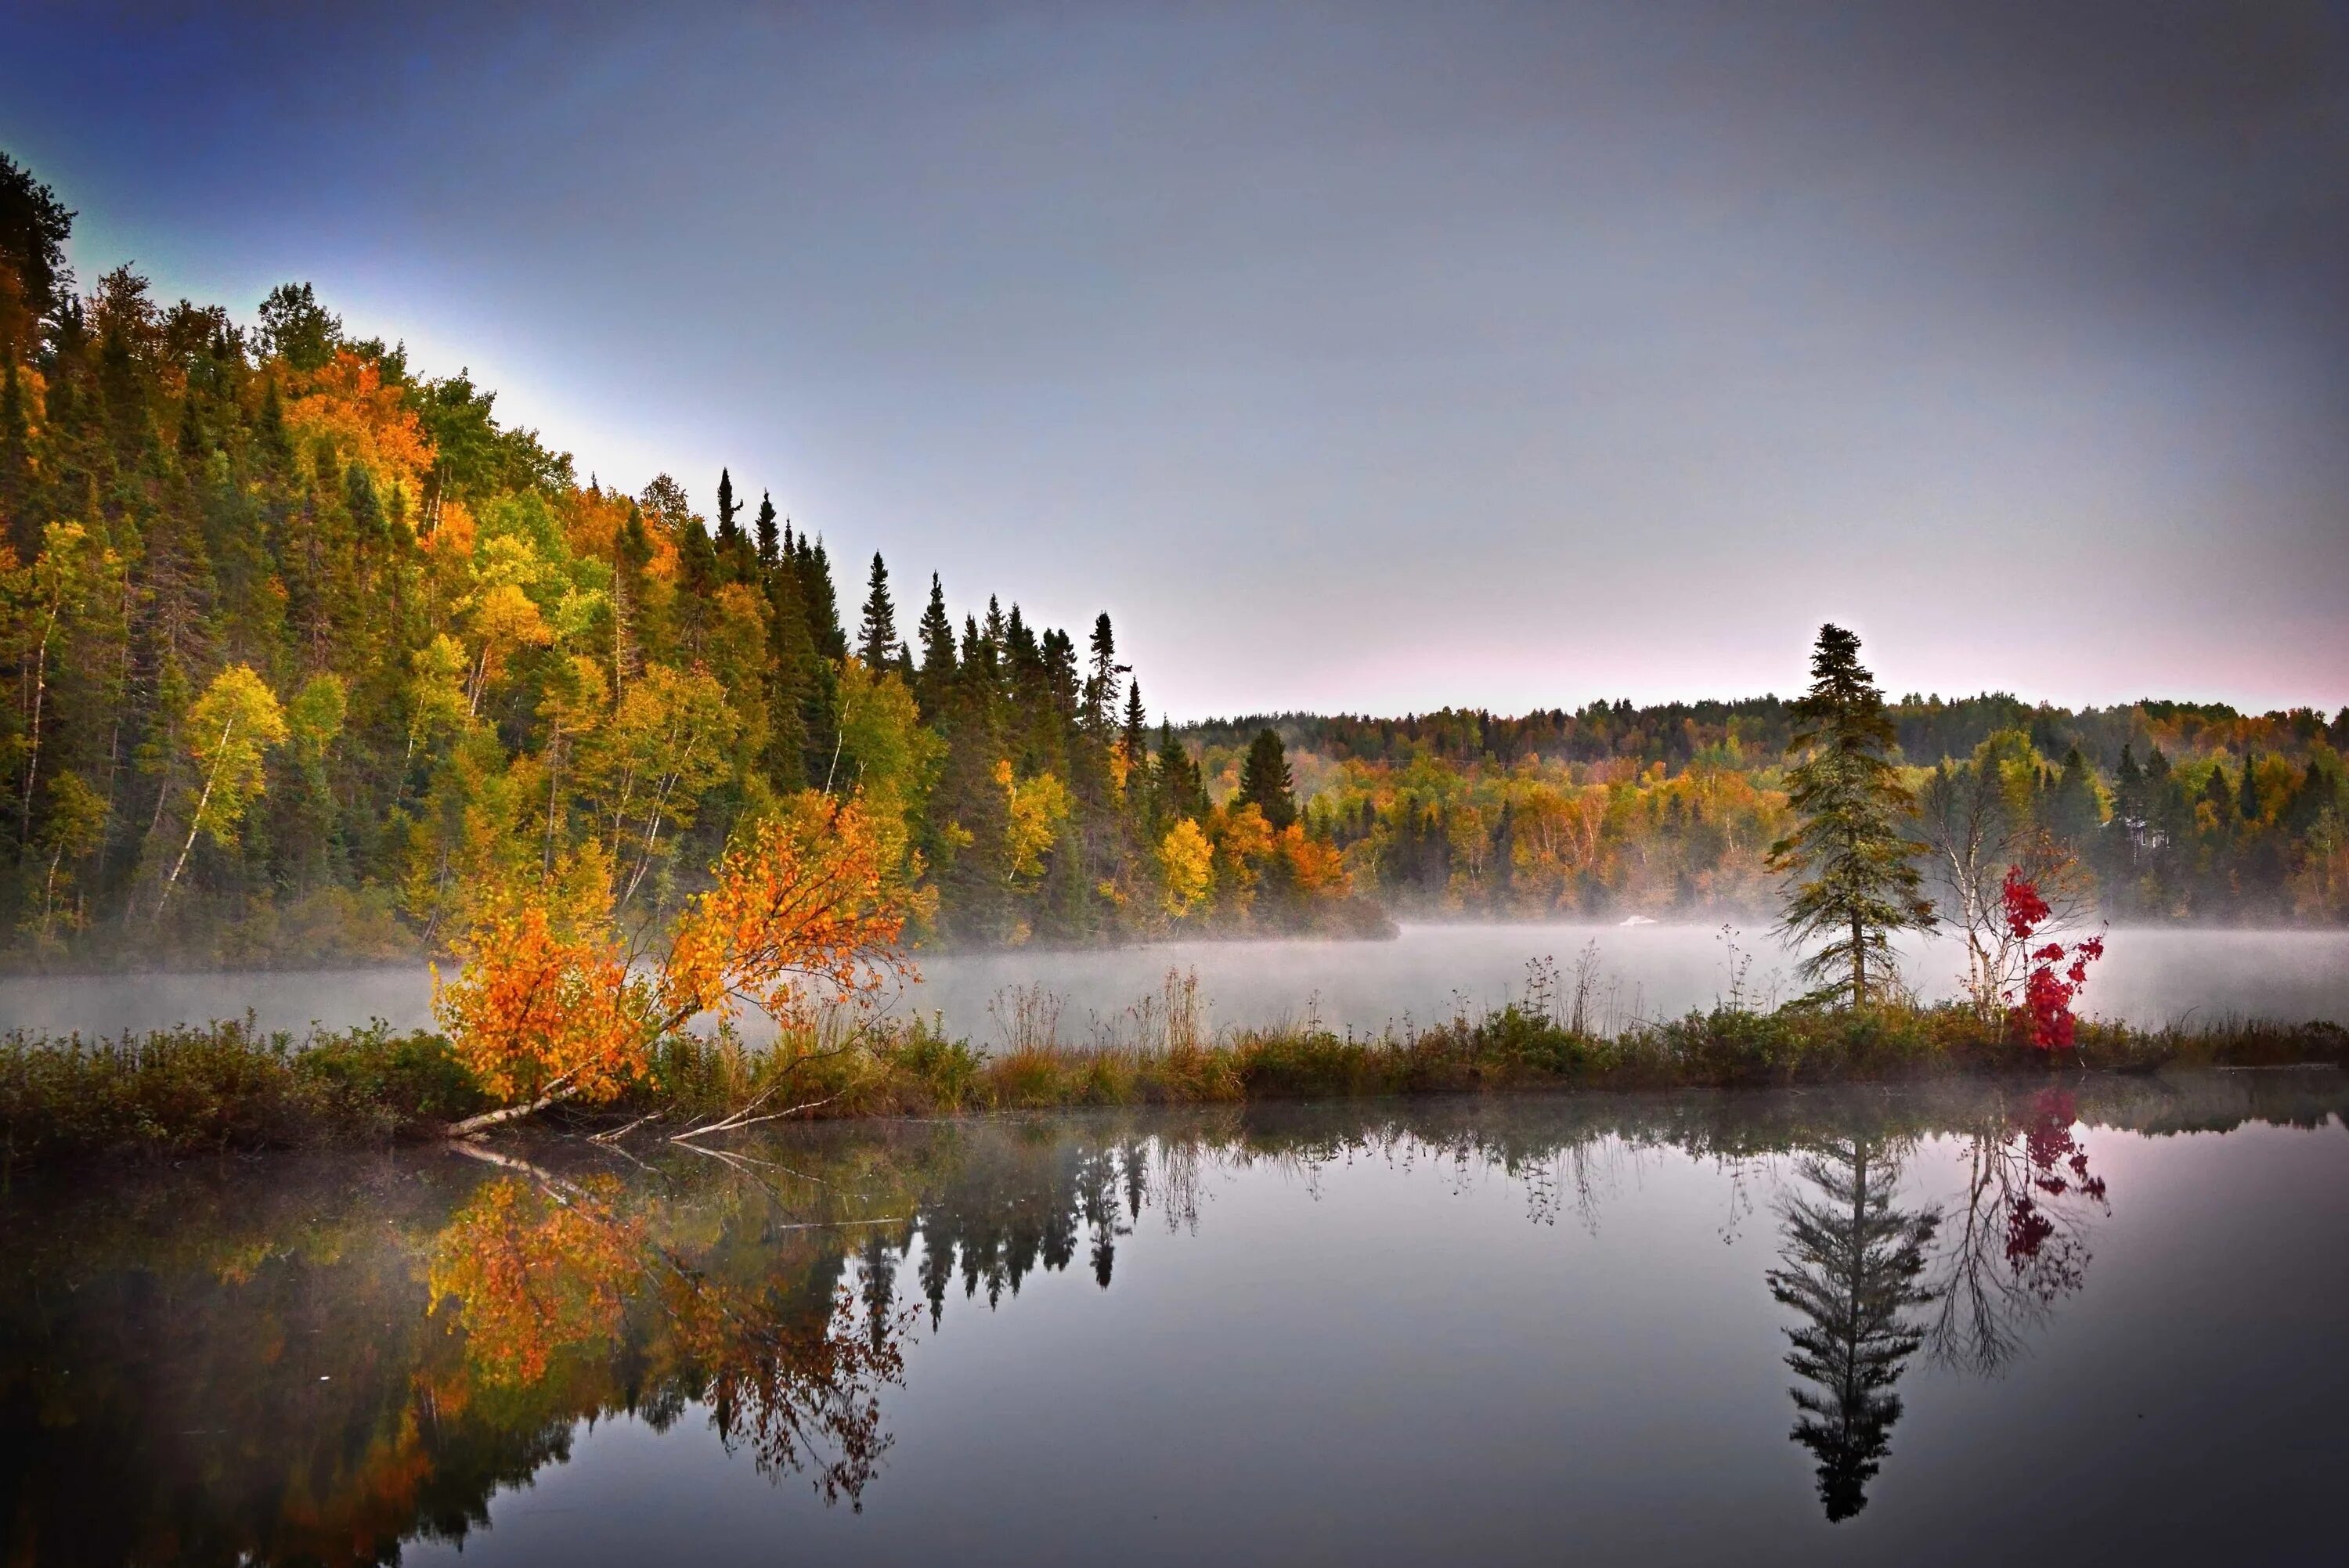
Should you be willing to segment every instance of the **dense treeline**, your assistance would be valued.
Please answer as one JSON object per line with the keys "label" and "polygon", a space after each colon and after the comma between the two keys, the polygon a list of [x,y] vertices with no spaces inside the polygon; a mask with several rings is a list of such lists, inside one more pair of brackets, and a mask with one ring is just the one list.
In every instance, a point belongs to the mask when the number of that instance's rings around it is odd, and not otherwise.
{"label": "dense treeline", "polygon": [[[879,555],[837,575],[825,545],[721,473],[710,520],[665,475],[632,497],[576,475],[570,457],[494,418],[493,396],[465,376],[422,376],[398,346],[349,335],[305,284],[273,291],[250,330],[219,306],[160,303],[128,265],[80,291],[63,257],[73,215],[26,170],[0,161],[0,922],[20,955],[281,961],[411,954],[444,944],[481,891],[598,861],[626,919],[652,923],[696,888],[722,845],[808,791],[862,794],[916,899],[919,938],[969,943],[1116,940],[1183,930],[1379,930],[1379,908],[1516,914],[1767,911],[1776,901],[1766,850],[1786,831],[1787,703],[1599,704],[1508,718],[1454,710],[1397,720],[1299,716],[1154,730],[1106,614],[1077,634],[1033,625],[1015,603],[953,613],[935,575],[905,603]],[[2079,891],[2121,918],[2349,919],[2340,717],[2155,703],[2076,713],[1986,697],[1902,700],[1890,713],[1914,788],[1942,760],[1994,771],[2009,814],[2072,852]]]}
{"label": "dense treeline", "polygon": [[[1511,717],[1453,709],[1400,718],[1280,714],[1195,725],[1183,734],[1198,747],[1212,793],[1235,788],[1249,738],[1269,727],[1280,736],[1303,795],[1308,832],[1337,844],[1358,885],[1401,909],[1501,914],[1725,912],[1775,913],[1780,883],[1766,865],[1768,847],[1790,828],[1785,787],[1794,703],[1771,696],[1731,702],[1593,705]],[[2008,832],[2038,830],[2068,858],[2067,877],[2082,896],[2116,919],[2336,923],[2349,918],[2349,799],[2340,749],[2349,746],[2349,708],[2330,719],[2308,708],[2251,716],[2224,705],[2152,702],[2073,711],[1994,694],[1957,699],[1910,695],[1888,707],[1907,784],[1930,804],[1934,774],[1994,773]]]}
{"label": "dense treeline", "polygon": [[424,377],[398,346],[353,339],[305,284],[273,291],[250,332],[218,306],[160,303],[127,264],[78,294],[62,252],[74,216],[24,169],[2,162],[0,190],[0,651],[12,696],[0,721],[0,822],[6,923],[26,950],[283,959],[408,953],[442,942],[479,891],[597,860],[627,916],[649,923],[688,892],[731,835],[808,790],[859,793],[885,825],[898,872],[923,889],[924,934],[965,941],[1084,940],[1184,927],[1363,923],[1334,852],[1293,827],[1294,810],[1211,806],[1186,750],[1154,734],[1105,614],[1079,640],[989,602],[956,624],[936,578],[905,637],[885,562],[874,555],[852,626],[824,545],[719,476],[713,522],[665,475],[633,498],[575,476],[571,458],[493,418],[493,395],[459,376]]}

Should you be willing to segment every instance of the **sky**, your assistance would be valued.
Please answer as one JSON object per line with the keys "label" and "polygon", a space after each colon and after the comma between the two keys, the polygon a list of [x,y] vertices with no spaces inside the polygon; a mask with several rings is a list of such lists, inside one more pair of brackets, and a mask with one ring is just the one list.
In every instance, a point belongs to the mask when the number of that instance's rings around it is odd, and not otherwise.
{"label": "sky", "polygon": [[709,509],[720,468],[826,539],[852,605],[875,549],[895,575],[905,627],[936,571],[957,617],[997,593],[1050,625],[1111,614],[1154,713],[1530,708],[1795,690],[1820,622],[1852,625],[1889,693],[2002,690],[2074,705],[2161,696],[2266,707],[2349,703],[2349,7],[2298,4],[1195,5],[434,7],[10,3],[0,69],[0,143],[80,211],[69,253],[84,282],[130,260],[160,294],[253,311],[273,284],[305,278],[355,334],[404,340],[422,373],[470,371],[580,469],[632,491],[666,469]]}

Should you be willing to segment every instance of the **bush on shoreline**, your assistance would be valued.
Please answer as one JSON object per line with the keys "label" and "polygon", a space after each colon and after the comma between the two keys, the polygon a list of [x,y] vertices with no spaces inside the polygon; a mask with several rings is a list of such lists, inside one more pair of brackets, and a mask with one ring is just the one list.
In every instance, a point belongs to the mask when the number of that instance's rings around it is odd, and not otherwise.
{"label": "bush on shoreline", "polygon": [[[2274,1066],[2316,1062],[2349,1067],[2349,1030],[2324,1022],[2294,1026],[2248,1020],[2146,1030],[2104,1022],[2083,1024],[2077,1051],[2052,1055],[2020,1046],[1958,1006],[1754,1012],[1724,1006],[1605,1035],[1574,1029],[1540,1012],[1515,1005],[1401,1036],[1352,1037],[1313,1024],[1234,1031],[1209,1041],[1171,1027],[1153,1045],[1068,1047],[1047,1036],[990,1055],[917,1018],[790,1058],[725,1037],[678,1037],[660,1047],[650,1072],[606,1108],[566,1114],[564,1126],[612,1128],[644,1118],[652,1131],[674,1131],[750,1106],[811,1118],[930,1116],[1113,1105],[1180,1105],[1387,1096],[1743,1087],[1913,1079],[1957,1074]],[[12,1167],[113,1154],[165,1157],[429,1139],[490,1104],[440,1035],[377,1026],[300,1037],[258,1030],[250,1019],[96,1041],[13,1034],[0,1037],[0,1161]]]}

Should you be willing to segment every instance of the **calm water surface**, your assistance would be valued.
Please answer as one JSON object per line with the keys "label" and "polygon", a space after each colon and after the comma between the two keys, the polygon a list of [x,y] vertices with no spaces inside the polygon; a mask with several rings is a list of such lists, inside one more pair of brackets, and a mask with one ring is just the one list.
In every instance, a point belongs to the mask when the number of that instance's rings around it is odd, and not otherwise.
{"label": "calm water surface", "polygon": [[0,1557],[31,1562],[936,1563],[1727,1562],[2338,1562],[2349,1385],[2349,1082],[2337,1073],[2244,1073],[1834,1093],[1557,1098],[797,1130],[716,1156],[643,1144],[633,1160],[561,1140],[499,1144],[502,1164],[439,1151],[326,1161],[233,1162],[111,1178],[16,1176],[0,1203]]}
{"label": "calm water surface", "polygon": [[[1175,943],[1127,949],[922,955],[922,981],[895,998],[896,1011],[938,1012],[950,1032],[986,1045],[1000,1038],[994,1004],[1009,987],[1040,986],[1060,999],[1060,1035],[1071,1045],[1131,1030],[1133,1006],[1159,990],[1169,969],[1196,973],[1212,1024],[1244,1027],[1317,1016],[1330,1026],[1367,1033],[1450,1017],[1456,1009],[1499,1006],[1522,990],[1528,960],[1549,957],[1568,973],[1586,950],[1596,955],[1595,1011],[1616,1023],[1710,1006],[1730,989],[1732,964],[1748,958],[1745,985],[1759,997],[1791,995],[1789,954],[1758,929],[1723,941],[1721,926],[1415,925],[1392,942],[1286,941]],[[2319,1017],[2349,1024],[2349,931],[2251,932],[2161,928],[2116,931],[2085,998],[2087,1010],[2147,1026],[2235,1014],[2298,1022]],[[341,1027],[379,1017],[403,1027],[429,1026],[430,979],[422,967],[319,973],[0,978],[0,1027],[108,1034],[254,1013],[264,1026],[301,1032],[314,1022]],[[1950,944],[1906,943],[1908,977],[1929,995],[1952,995],[1963,960]]]}

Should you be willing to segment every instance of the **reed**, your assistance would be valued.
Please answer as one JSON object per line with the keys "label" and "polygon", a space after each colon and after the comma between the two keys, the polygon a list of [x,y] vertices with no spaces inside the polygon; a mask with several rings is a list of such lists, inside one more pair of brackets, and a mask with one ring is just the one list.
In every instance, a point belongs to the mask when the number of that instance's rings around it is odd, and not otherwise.
{"label": "reed", "polygon": [[[1313,1021],[1207,1034],[1193,984],[1170,976],[1167,990],[1073,1045],[1061,1037],[1058,1004],[1031,994],[999,1010],[999,1050],[947,1036],[933,1017],[820,1027],[761,1048],[730,1035],[675,1037],[656,1052],[651,1070],[611,1105],[567,1112],[551,1126],[587,1133],[636,1124],[659,1133],[710,1121],[750,1103],[802,1107],[805,1118],[937,1116],[1099,1106],[1189,1105],[1371,1097],[1886,1082],[1962,1074],[2140,1073],[2168,1068],[2349,1065],[2349,1032],[2335,1025],[2230,1018],[2145,1030],[2100,1020],[2083,1025],[2076,1051],[2036,1051],[1960,1006],[1903,1004],[1857,1010],[1760,1009],[1733,1004],[1601,1032],[1571,992],[1470,1012],[1428,1026],[1365,1037]],[[0,1036],[0,1158],[12,1166],[101,1155],[165,1156],[430,1138],[486,1103],[441,1036],[374,1027],[297,1037],[259,1031],[249,1019],[107,1039]]]}

